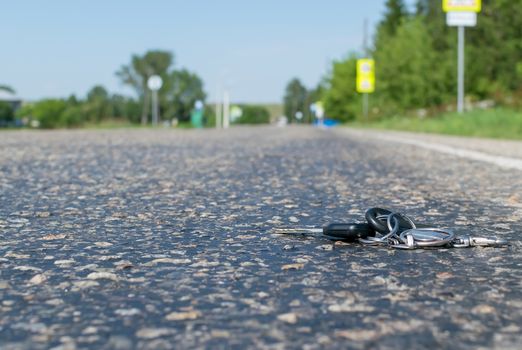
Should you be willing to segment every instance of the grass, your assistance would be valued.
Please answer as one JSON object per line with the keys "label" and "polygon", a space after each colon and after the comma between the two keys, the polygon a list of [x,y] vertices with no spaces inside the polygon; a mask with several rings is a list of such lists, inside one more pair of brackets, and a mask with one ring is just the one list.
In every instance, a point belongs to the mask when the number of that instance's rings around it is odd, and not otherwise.
{"label": "grass", "polygon": [[78,129],[118,129],[125,128],[123,129],[130,128],[142,128],[141,124],[133,123],[130,122],[126,120],[112,119],[108,119],[110,120],[105,120],[98,123],[88,123],[83,125]]}
{"label": "grass", "polygon": [[[141,123],[132,123],[128,121],[124,120],[114,119],[110,119],[95,123],[90,123],[84,124],[77,129],[92,129],[96,130],[101,129],[103,130],[108,129],[165,129],[162,124],[156,127],[152,126],[149,121],[146,126],[141,125]],[[193,128],[190,122],[181,122],[175,127],[170,127],[166,129],[174,129],[188,129]]]}
{"label": "grass", "polygon": [[277,120],[280,116],[284,114],[284,110],[283,112],[284,106],[281,104],[277,104],[273,103],[275,104],[259,104],[264,107],[269,111],[270,115],[270,120]]}
{"label": "grass", "polygon": [[[278,103],[237,103],[240,105],[245,105],[260,106],[266,108],[269,112],[270,116],[270,120],[274,121],[282,115],[284,114],[284,107],[282,104]],[[212,108],[212,110],[215,110],[215,104],[209,104],[210,108]]]}
{"label": "grass", "polygon": [[479,110],[468,112],[462,115],[455,113],[448,113],[433,117],[420,118],[414,117],[395,117],[368,123],[355,122],[347,125],[357,127],[395,130],[445,134],[453,135],[491,138],[514,139],[522,139],[522,112],[517,112],[512,110],[499,108],[500,109]]}
{"label": "grass", "polygon": [[[58,127],[51,129],[46,130],[102,130],[125,129],[165,129],[161,124],[159,126],[155,127],[150,124],[150,120],[146,126],[141,125],[141,123],[132,123],[126,120],[122,119],[108,119],[102,121],[98,123],[85,123],[80,126],[68,128],[62,127]],[[181,122],[175,127],[170,127],[166,129],[190,129],[193,127],[190,122]],[[0,132],[8,131],[31,130],[43,130],[37,128],[35,129],[27,127],[17,128],[12,127],[8,128],[0,128]]]}

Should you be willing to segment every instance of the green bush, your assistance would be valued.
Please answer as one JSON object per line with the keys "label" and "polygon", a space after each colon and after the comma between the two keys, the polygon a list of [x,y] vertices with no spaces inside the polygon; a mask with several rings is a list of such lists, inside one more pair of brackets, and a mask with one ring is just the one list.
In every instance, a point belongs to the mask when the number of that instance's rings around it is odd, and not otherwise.
{"label": "green bush", "polygon": [[206,105],[204,111],[204,123],[206,127],[215,127],[216,125],[216,121],[215,106],[212,106]]}
{"label": "green bush", "polygon": [[15,113],[15,117],[19,119],[28,118],[33,118],[33,106],[35,106],[31,103],[24,103],[21,108],[18,109]]}
{"label": "green bush", "polygon": [[124,117],[132,123],[140,123],[141,119],[142,105],[139,101],[128,98],[124,102],[122,107],[124,112],[119,114],[115,107],[114,115],[119,118]]}
{"label": "green bush", "polygon": [[0,101],[0,121],[7,122],[13,121],[14,117],[14,112],[12,107],[9,103]]}
{"label": "green bush", "polygon": [[461,115],[456,113],[447,113],[436,116],[421,119],[416,117],[402,117],[398,116],[371,123],[354,123],[353,126],[358,126],[376,128],[390,130],[397,130],[455,135],[493,138],[516,139],[522,139],[522,113],[513,110],[502,108],[496,109],[471,111]]}
{"label": "green bush", "polygon": [[53,128],[65,126],[62,115],[66,109],[67,105],[65,101],[60,99],[46,99],[38,102],[34,104],[32,112],[34,118],[40,122],[40,127],[45,128]]}
{"label": "green bush", "polygon": [[350,54],[346,59],[333,62],[332,70],[327,79],[327,84],[328,88],[323,92],[323,98],[326,115],[329,118],[337,120],[342,122],[351,121],[361,114],[361,95],[356,92],[356,70],[357,58],[354,54]]}
{"label": "green bush", "polygon": [[65,127],[77,127],[82,125],[85,121],[84,110],[83,112],[82,106],[68,106],[63,112],[59,121],[59,125]]}
{"label": "green bush", "polygon": [[242,105],[241,107],[242,111],[242,115],[235,122],[235,124],[268,124],[270,121],[270,113],[265,107],[252,105]]}

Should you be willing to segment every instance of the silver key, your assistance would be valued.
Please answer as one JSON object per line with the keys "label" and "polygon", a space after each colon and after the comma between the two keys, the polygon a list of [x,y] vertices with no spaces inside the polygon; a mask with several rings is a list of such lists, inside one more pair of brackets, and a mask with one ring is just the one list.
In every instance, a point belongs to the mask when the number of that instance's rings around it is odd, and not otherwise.
{"label": "silver key", "polygon": [[274,233],[285,234],[322,234],[330,239],[339,240],[356,241],[360,239],[375,235],[375,231],[366,223],[331,223],[321,228],[314,228],[310,227],[306,228],[275,228]]}
{"label": "silver key", "polygon": [[495,247],[508,246],[509,242],[503,239],[494,238],[476,237],[466,236],[457,237],[453,242],[452,246],[456,248],[476,247],[480,246],[481,247]]}
{"label": "silver key", "polygon": [[324,229],[320,228],[275,228],[274,227],[273,232],[277,234],[322,234]]}

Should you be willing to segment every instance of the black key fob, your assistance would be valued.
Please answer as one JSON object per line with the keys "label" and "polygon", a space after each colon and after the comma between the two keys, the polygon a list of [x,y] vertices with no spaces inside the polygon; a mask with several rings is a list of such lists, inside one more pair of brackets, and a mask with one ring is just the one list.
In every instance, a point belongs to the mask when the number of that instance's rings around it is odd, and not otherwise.
{"label": "black key fob", "polygon": [[366,238],[369,236],[375,236],[375,232],[372,227],[368,224],[364,223],[331,223],[324,227],[323,228],[323,234],[329,238],[335,240],[356,241],[360,238]]}

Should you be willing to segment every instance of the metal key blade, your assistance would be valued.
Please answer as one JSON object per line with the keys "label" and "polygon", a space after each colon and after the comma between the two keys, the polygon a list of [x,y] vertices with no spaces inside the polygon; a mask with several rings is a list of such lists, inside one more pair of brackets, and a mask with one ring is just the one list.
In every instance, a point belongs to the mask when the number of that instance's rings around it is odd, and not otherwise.
{"label": "metal key blade", "polygon": [[332,240],[337,240],[350,241],[354,242],[361,238],[365,238],[375,235],[375,231],[366,223],[331,223],[321,228],[315,228],[311,227],[305,228],[276,228],[274,231],[281,234],[320,234]]}
{"label": "metal key blade", "polygon": [[473,246],[492,247],[497,247],[506,246],[510,244],[507,240],[495,238],[475,237],[470,237],[470,244],[473,248]]}
{"label": "metal key blade", "polygon": [[274,227],[273,232],[277,234],[314,234],[323,233],[323,229],[321,228],[275,228]]}
{"label": "metal key blade", "polygon": [[478,237],[466,236],[461,237],[457,237],[451,245],[456,248],[479,247],[500,247],[507,246],[510,244],[507,240],[495,238]]}

